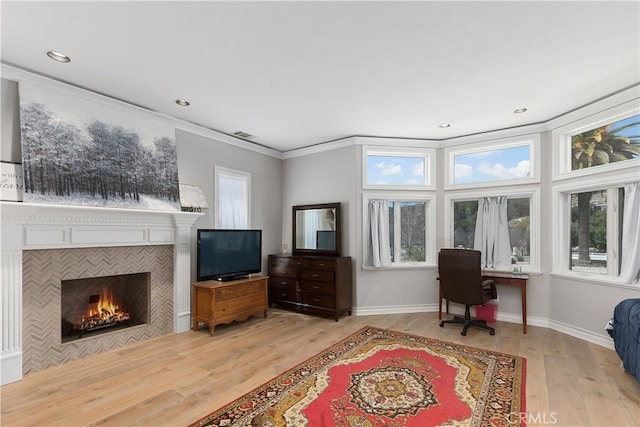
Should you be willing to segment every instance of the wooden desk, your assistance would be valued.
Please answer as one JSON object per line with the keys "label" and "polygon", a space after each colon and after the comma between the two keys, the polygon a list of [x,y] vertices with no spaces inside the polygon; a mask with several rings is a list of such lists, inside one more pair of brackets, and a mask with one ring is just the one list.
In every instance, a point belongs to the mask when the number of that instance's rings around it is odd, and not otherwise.
{"label": "wooden desk", "polygon": [[[483,279],[486,280],[492,279],[496,285],[503,285],[519,287],[521,294],[522,317],[523,333],[526,334],[526,320],[527,316],[526,307],[526,290],[528,275],[524,273],[514,273],[502,272],[482,271]],[[442,293],[440,288],[439,293],[439,319],[442,319]],[[446,312],[449,313],[449,300],[446,303]]]}

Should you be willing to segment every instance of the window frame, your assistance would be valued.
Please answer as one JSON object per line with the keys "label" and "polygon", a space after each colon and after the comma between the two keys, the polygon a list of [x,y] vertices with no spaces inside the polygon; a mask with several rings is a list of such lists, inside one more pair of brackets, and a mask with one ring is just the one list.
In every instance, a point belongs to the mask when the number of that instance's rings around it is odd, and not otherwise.
{"label": "window frame", "polygon": [[637,170],[640,166],[640,158],[617,162],[576,170],[571,170],[571,137],[576,134],[596,128],[606,124],[615,122],[640,114],[640,109],[637,102],[628,102],[610,109],[603,111],[558,127],[552,130],[552,139],[554,148],[553,159],[553,181],[557,181],[593,175],[615,171],[623,171],[633,169]]}
{"label": "window frame", "polygon": [[451,192],[445,193],[444,214],[444,227],[445,225],[444,247],[453,247],[454,237],[454,202],[478,200],[482,197],[488,197],[505,196],[509,199],[524,198],[530,198],[530,264],[527,266],[522,266],[522,272],[533,273],[541,273],[541,221],[540,198],[541,191],[538,185],[519,188],[483,189],[481,192],[477,190],[471,190]]}
{"label": "window frame", "polygon": [[214,223],[216,228],[220,228],[220,215],[219,208],[220,204],[219,197],[221,193],[220,190],[220,175],[222,174],[242,178],[246,185],[246,224],[247,229],[251,229],[251,173],[228,168],[216,165],[214,168]]}
{"label": "window frame", "polygon": [[[422,190],[435,191],[435,170],[436,164],[435,160],[436,150],[432,148],[372,146],[363,146],[362,153],[362,188],[366,190],[396,190],[401,191]],[[425,182],[424,184],[408,185],[378,184],[368,184],[368,159],[369,155],[376,156],[405,157],[419,157],[423,158]]]}
{"label": "window frame", "polygon": [[[432,192],[399,191],[389,192],[371,192],[363,192],[362,227],[363,238],[362,253],[362,270],[400,269],[424,268],[435,267],[437,262],[436,255],[436,195]],[[425,222],[425,231],[427,234],[425,237],[425,262],[393,262],[390,266],[380,267],[375,267],[370,265],[366,265],[369,242],[369,226],[368,209],[369,201],[373,199],[385,199],[396,202],[414,201],[426,203]]]}
{"label": "window frame", "polygon": [[[553,198],[552,207],[553,211],[552,230],[553,234],[552,257],[552,275],[574,279],[581,279],[600,283],[613,284],[627,288],[638,289],[639,285],[622,283],[619,278],[619,262],[620,258],[618,237],[621,225],[618,220],[620,207],[617,190],[627,183],[639,181],[637,171],[629,171],[613,176],[602,176],[592,182],[585,182],[585,180],[574,180],[570,182],[563,182],[556,185],[552,188]],[[577,193],[607,190],[607,275],[572,270],[569,256],[570,248],[571,194]]]}
{"label": "window frame", "polygon": [[[515,185],[521,186],[529,184],[540,183],[540,133],[500,139],[488,140],[479,142],[467,143],[457,146],[444,148],[445,177],[444,190],[482,188],[493,187],[501,187]],[[530,146],[530,176],[525,178],[521,178],[458,184],[455,183],[455,157],[459,155],[475,154],[509,148],[519,147],[526,145]]]}

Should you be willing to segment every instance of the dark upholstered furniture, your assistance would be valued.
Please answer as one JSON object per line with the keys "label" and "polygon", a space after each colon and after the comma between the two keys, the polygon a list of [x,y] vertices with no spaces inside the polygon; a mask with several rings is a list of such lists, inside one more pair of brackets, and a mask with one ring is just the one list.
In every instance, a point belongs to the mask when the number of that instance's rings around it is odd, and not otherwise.
{"label": "dark upholstered furniture", "polygon": [[622,360],[624,369],[634,375],[640,383],[640,298],[633,298],[624,300],[617,304],[614,310],[613,323],[613,327],[610,333],[614,340],[616,352]]}
{"label": "dark upholstered furniture", "polygon": [[484,320],[471,319],[470,309],[471,305],[480,305],[497,297],[496,288],[493,280],[483,280],[481,270],[480,251],[459,249],[441,249],[438,258],[438,272],[442,297],[449,301],[466,305],[464,317],[455,316],[453,320],[444,320],[439,323],[442,328],[447,323],[463,324],[461,335],[465,336],[470,325],[476,326],[488,330],[492,336],[496,333],[494,328],[488,326]]}

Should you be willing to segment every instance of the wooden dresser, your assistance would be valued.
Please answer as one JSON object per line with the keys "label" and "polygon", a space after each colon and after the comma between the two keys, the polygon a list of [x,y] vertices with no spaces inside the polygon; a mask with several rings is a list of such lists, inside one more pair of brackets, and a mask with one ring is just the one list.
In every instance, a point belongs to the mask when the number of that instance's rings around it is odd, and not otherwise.
{"label": "wooden dresser", "polygon": [[267,295],[268,276],[255,276],[250,278],[225,282],[213,280],[209,281],[197,282],[192,285],[194,310],[193,319],[193,331],[199,331],[199,321],[208,324],[210,335],[213,336],[215,325],[248,319],[252,315],[262,313],[266,319],[268,310]]}
{"label": "wooden dresser", "polygon": [[352,305],[352,262],[350,257],[299,256],[269,255],[268,265],[269,277],[269,305],[276,304],[284,308],[300,312],[332,315],[337,322],[340,315],[346,313],[351,315]]}

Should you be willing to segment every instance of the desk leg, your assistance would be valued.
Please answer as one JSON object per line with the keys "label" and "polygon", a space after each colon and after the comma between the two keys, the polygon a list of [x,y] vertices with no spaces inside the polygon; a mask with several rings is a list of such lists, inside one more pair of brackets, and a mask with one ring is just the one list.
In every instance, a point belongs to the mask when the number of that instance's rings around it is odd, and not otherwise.
{"label": "desk leg", "polygon": [[522,306],[523,326],[523,334],[526,334],[527,318],[526,305],[527,307],[526,294],[526,285],[522,284],[520,285],[521,293]]}
{"label": "desk leg", "polygon": [[442,292],[440,286],[439,288],[439,320],[443,319],[442,318]]}

